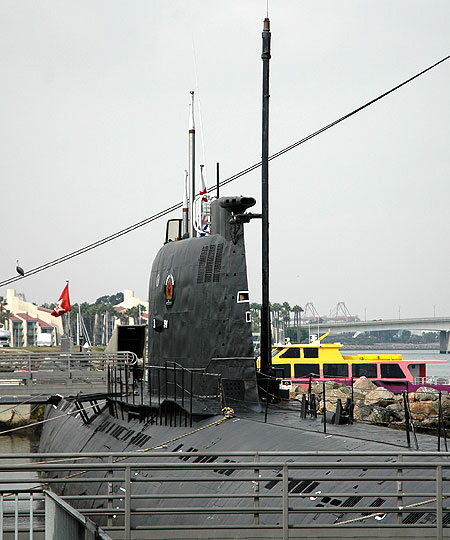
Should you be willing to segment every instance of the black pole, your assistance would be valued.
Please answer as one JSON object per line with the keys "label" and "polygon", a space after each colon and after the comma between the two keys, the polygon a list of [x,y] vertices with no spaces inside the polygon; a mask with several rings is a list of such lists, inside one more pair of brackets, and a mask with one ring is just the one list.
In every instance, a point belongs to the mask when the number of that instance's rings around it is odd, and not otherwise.
{"label": "black pole", "polygon": [[216,189],[217,193],[216,194],[218,199],[219,197],[220,177],[220,174],[219,163],[218,161],[216,164]]}
{"label": "black pole", "polygon": [[438,436],[437,434],[438,440],[438,444],[437,451],[440,452],[440,445],[441,433],[442,413],[442,399],[441,392],[439,392],[438,411]]}
{"label": "black pole", "polygon": [[262,35],[262,58],[263,62],[262,101],[262,175],[261,179],[262,187],[262,195],[261,199],[262,209],[262,297],[261,320],[261,333],[260,337],[261,353],[261,373],[268,375],[269,371],[271,354],[271,339],[270,316],[269,293],[269,146],[268,142],[269,128],[269,63],[271,55],[270,52],[270,21],[265,17]]}
{"label": "black pole", "polygon": [[411,445],[410,436],[410,422],[409,407],[407,394],[404,390],[403,393],[404,408],[405,416],[405,425],[406,433],[407,445],[409,449]]}

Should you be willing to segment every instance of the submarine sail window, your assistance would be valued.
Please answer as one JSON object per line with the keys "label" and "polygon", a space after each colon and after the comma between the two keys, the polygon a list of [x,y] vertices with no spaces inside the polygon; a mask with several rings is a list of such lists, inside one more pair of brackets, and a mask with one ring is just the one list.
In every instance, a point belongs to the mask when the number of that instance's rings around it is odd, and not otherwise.
{"label": "submarine sail window", "polygon": [[238,291],[237,296],[237,303],[240,303],[249,302],[249,292],[247,291]]}
{"label": "submarine sail window", "polygon": [[165,242],[167,243],[172,241],[176,241],[180,239],[182,235],[182,219],[172,219],[167,221],[166,230],[166,238]]}

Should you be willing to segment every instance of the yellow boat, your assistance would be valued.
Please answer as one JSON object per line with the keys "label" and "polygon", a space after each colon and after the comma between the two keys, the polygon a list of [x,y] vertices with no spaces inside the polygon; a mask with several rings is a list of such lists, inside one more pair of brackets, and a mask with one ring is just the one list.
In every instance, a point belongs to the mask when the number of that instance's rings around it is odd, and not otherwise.
{"label": "yellow boat", "polygon": [[441,381],[428,377],[426,373],[426,366],[430,363],[446,363],[446,360],[404,360],[401,354],[371,354],[343,355],[340,350],[344,346],[340,343],[322,343],[331,332],[328,332],[306,344],[293,344],[275,345],[272,350],[272,367],[275,377],[281,380],[280,386],[285,389],[292,384],[299,384],[305,387],[311,380],[322,381],[333,380],[349,384],[355,379],[364,376],[379,386],[383,386],[396,393],[406,389],[413,391],[424,384],[443,390],[449,390],[449,381]]}

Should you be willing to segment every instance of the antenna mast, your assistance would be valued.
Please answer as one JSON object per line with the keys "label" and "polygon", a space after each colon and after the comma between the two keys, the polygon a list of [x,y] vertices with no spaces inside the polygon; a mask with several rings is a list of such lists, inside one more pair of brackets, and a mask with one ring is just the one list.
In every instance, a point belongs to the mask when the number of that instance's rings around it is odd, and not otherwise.
{"label": "antenna mast", "polygon": [[191,90],[191,108],[189,132],[189,220],[189,237],[196,237],[194,225],[194,211],[195,189],[195,135],[194,112],[194,92]]}
{"label": "antenna mast", "polygon": [[260,368],[262,373],[268,374],[269,370],[271,354],[271,334],[270,315],[269,292],[269,96],[269,64],[271,56],[270,51],[270,21],[267,16],[264,21],[262,36],[262,53],[263,69],[262,92],[262,192],[261,201],[262,199],[262,297],[260,341],[261,351],[261,361]]}

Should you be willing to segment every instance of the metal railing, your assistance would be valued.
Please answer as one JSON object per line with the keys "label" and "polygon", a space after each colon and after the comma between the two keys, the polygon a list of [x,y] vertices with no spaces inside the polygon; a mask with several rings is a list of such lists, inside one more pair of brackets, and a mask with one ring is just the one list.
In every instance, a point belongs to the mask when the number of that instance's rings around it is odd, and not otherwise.
{"label": "metal railing", "polygon": [[70,392],[77,391],[88,386],[94,391],[106,391],[108,371],[108,367],[113,366],[118,369],[122,369],[126,366],[135,364],[137,360],[136,354],[129,352],[123,352],[107,353],[103,352],[39,353],[22,351],[18,352],[0,353],[0,393],[5,394],[9,393],[30,395],[38,393],[45,393],[48,389],[51,393],[68,391]]}
{"label": "metal railing", "polygon": [[450,377],[442,376],[425,376],[423,377],[415,377],[414,380],[414,384],[419,385],[428,385],[426,384],[435,385],[450,385]]}
{"label": "metal railing", "polygon": [[112,540],[110,536],[106,533],[92,520],[84,516],[51,491],[42,488],[26,489],[18,489],[13,487],[6,490],[0,490],[0,540],[5,540],[9,538],[33,540],[47,539],[70,540],[74,538],[72,531],[77,530],[77,538],[85,540]]}
{"label": "metal railing", "polygon": [[404,536],[442,539],[450,536],[450,453],[426,453],[350,452],[344,455],[331,452],[230,452],[225,455],[215,452],[178,452],[175,447],[173,451],[118,453],[54,454],[24,454],[29,463],[7,463],[12,455],[0,454],[0,473],[8,471],[9,481],[15,485],[31,480],[22,473],[39,474],[47,489],[46,477],[51,488],[57,491],[64,487],[63,501],[77,508],[84,517],[94,520],[113,538],[128,540],[139,538],[176,538],[180,540],[198,538],[256,538],[287,539],[313,537],[349,538],[353,537],[384,538]]}

